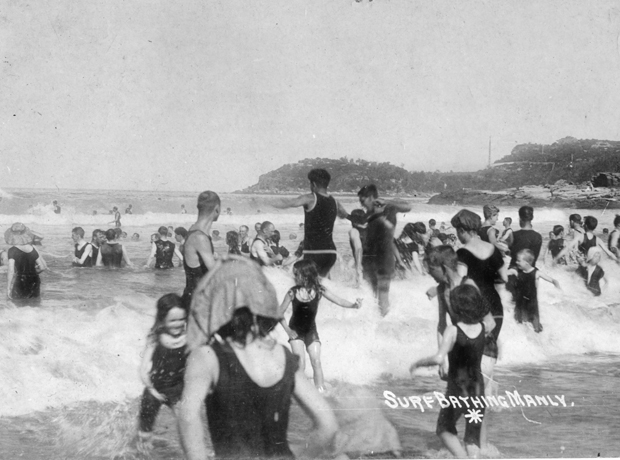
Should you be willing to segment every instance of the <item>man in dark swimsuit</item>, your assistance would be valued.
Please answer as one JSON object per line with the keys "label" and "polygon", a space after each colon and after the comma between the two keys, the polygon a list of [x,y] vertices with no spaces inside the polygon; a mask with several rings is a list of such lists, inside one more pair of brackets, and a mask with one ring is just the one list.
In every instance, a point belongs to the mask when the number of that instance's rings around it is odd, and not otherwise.
{"label": "man in dark swimsuit", "polygon": [[542,236],[537,232],[533,230],[532,223],[534,216],[534,211],[532,207],[528,206],[522,206],[519,210],[519,223],[521,229],[513,233],[513,243],[511,247],[511,260],[508,268],[512,268],[516,267],[516,259],[518,252],[524,249],[529,249],[534,255],[534,266],[539,256],[542,245]]}
{"label": "man in dark swimsuit", "polygon": [[218,220],[220,213],[220,198],[215,192],[209,191],[204,191],[199,196],[197,201],[198,217],[196,223],[191,226],[187,234],[185,241],[183,253],[183,264],[186,275],[186,286],[183,295],[184,305],[190,305],[193,292],[200,279],[211,269],[215,266],[214,252],[212,242],[210,237],[211,227],[214,222]]}
{"label": "man in dark swimsuit", "polygon": [[598,224],[598,220],[592,216],[585,216],[583,226],[584,233],[575,230],[574,234],[575,236],[553,260],[557,262],[564,256],[572,252],[576,252],[577,261],[584,261],[590,248],[595,248],[598,246],[609,256],[613,259],[615,259],[615,255],[606,248],[596,237],[593,232],[596,228]]}
{"label": "man in dark swimsuit", "polygon": [[304,244],[304,258],[312,260],[317,264],[319,275],[325,278],[337,260],[336,248],[332,238],[334,224],[336,217],[345,218],[349,215],[339,202],[326,192],[332,176],[324,169],[313,169],[308,174],[311,193],[299,196],[292,199],[285,199],[273,206],[278,208],[303,207],[305,211],[305,220],[304,227],[305,231]]}
{"label": "man in dark swimsuit", "polygon": [[93,265],[92,258],[92,245],[84,240],[84,236],[85,232],[81,227],[75,227],[72,231],[72,238],[75,244],[75,249],[74,253],[73,266],[78,267],[90,267]]}
{"label": "man in dark swimsuit", "polygon": [[176,254],[180,261],[184,260],[181,254],[176,248],[175,244],[168,239],[168,228],[162,225],[158,230],[160,237],[160,239],[152,244],[151,252],[147,261],[145,267],[149,268],[154,257],[155,259],[155,269],[170,269],[174,267],[173,256]]}
{"label": "man in dark swimsuit", "polygon": [[282,256],[275,254],[271,248],[271,238],[275,231],[274,225],[268,221],[264,221],[261,226],[258,234],[251,245],[250,252],[250,258],[256,261],[262,266],[271,266],[276,265],[276,263],[282,261]]}

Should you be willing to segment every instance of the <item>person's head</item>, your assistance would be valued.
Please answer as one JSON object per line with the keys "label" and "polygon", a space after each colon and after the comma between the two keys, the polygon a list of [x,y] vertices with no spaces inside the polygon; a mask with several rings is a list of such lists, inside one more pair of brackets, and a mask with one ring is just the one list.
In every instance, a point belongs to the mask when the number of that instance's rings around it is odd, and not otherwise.
{"label": "person's head", "polygon": [[215,192],[209,191],[204,191],[198,196],[197,203],[198,215],[201,217],[213,217],[214,222],[219,217],[221,204],[219,196]]}
{"label": "person's head", "polygon": [[174,227],[172,226],[168,226],[167,229],[167,235],[168,237],[172,237],[174,234]]}
{"label": "person's head", "polygon": [[281,238],[280,232],[278,230],[274,230],[272,235],[270,239],[271,239],[271,241],[277,245],[279,242]]}
{"label": "person's head", "polygon": [[434,229],[434,228],[436,225],[436,220],[434,219],[430,219],[428,223],[429,223],[429,228]]}
{"label": "person's head", "polygon": [[257,233],[259,233],[261,228],[262,224],[261,222],[256,222],[254,226],[256,234]]}
{"label": "person's head", "polygon": [[167,238],[168,234],[168,228],[165,226],[160,226],[158,229],[157,233],[162,237],[160,238]]}
{"label": "person's head", "polygon": [[106,240],[109,242],[115,241],[117,238],[117,234],[116,229],[108,229],[105,233]]}
{"label": "person's head", "polygon": [[230,340],[240,345],[244,346],[258,338],[266,338],[279,322],[278,319],[253,314],[248,307],[240,307],[234,311],[232,319],[218,330],[217,334],[224,340]]}
{"label": "person's head", "polygon": [[310,181],[310,185],[311,191],[320,190],[326,189],[329,185],[331,178],[329,172],[324,169],[312,169],[308,174],[308,180]]}
{"label": "person's head", "polygon": [[601,259],[601,255],[600,251],[598,247],[592,247],[588,249],[588,250],[586,258],[586,263],[591,266],[594,266],[599,264]]}
{"label": "person's head", "polygon": [[490,205],[484,205],[483,208],[483,213],[485,220],[488,220],[489,222],[496,223],[498,218],[499,210],[496,206]]}
{"label": "person's head", "polygon": [[370,210],[374,209],[374,201],[379,198],[377,187],[373,184],[369,184],[364,186],[358,191],[358,195],[359,201],[363,208]]}
{"label": "person's head", "polygon": [[170,293],[163,296],[157,301],[155,321],[151,329],[151,337],[155,338],[164,333],[177,337],[185,332],[188,312],[187,308],[183,306],[182,300],[180,296],[174,293]]}
{"label": "person's head", "polygon": [[118,211],[118,207],[114,206],[112,210],[114,211]]}
{"label": "person's head", "polygon": [[619,228],[620,228],[620,215],[617,214],[614,219],[613,223],[614,227]]}
{"label": "person's head", "polygon": [[267,239],[271,239],[275,230],[275,228],[274,224],[268,221],[266,221],[261,224],[260,229],[260,233],[262,233]]}
{"label": "person's head", "polygon": [[458,238],[463,242],[463,238],[464,234],[476,234],[481,226],[481,220],[479,215],[467,209],[462,209],[452,217],[451,222],[452,227],[456,230]]}
{"label": "person's head", "polygon": [[469,284],[463,284],[456,287],[450,294],[450,302],[460,322],[467,324],[475,324],[481,322],[488,312],[488,307],[477,287]]}
{"label": "person's head", "polygon": [[127,239],[127,232],[123,231],[121,234],[121,238],[125,239],[126,237]]}
{"label": "person's head", "polygon": [[598,224],[598,220],[595,217],[591,216],[587,216],[584,218],[584,222],[583,227],[585,231],[589,231],[591,232],[595,230]]}
{"label": "person's head", "polygon": [[289,235],[289,239],[291,240],[295,240],[297,237],[298,236],[294,233],[292,233]]}
{"label": "person's head", "polygon": [[175,236],[175,240],[180,243],[181,242],[185,240],[187,236],[187,230],[183,227],[178,227],[174,230]]}
{"label": "person's head", "polygon": [[521,249],[517,254],[516,260],[515,262],[517,267],[521,270],[529,270],[533,265],[535,261],[535,257],[532,251],[528,249]]}
{"label": "person's head", "polygon": [[181,208],[184,209],[185,209],[185,205],[183,204],[181,204]]}
{"label": "person's head", "polygon": [[132,204],[129,204],[128,207],[128,209],[132,209]]}
{"label": "person's head", "polygon": [[305,288],[308,290],[314,290],[316,294],[320,294],[320,282],[317,265],[313,260],[303,259],[296,262],[293,266],[293,274],[297,285]]}
{"label": "person's head", "polygon": [[212,231],[213,237],[219,237],[220,233],[219,230],[214,230]]}
{"label": "person's head", "polygon": [[85,233],[82,227],[76,227],[72,229],[72,239],[76,242],[84,238]]}
{"label": "person's head", "polygon": [[608,235],[609,233],[609,229],[607,228],[603,228],[603,232],[602,230],[603,235]]}
{"label": "person's head", "polygon": [[114,230],[116,234],[116,238],[119,239],[122,237],[122,233],[123,233],[122,229],[118,227],[117,226]]}
{"label": "person's head", "polygon": [[131,239],[134,241],[138,241],[140,237],[141,236],[137,233],[135,233],[133,234]]}
{"label": "person's head", "polygon": [[239,227],[239,229],[238,234],[240,239],[243,241],[244,240],[248,237],[249,231],[249,227],[245,225],[243,225]]}
{"label": "person's head", "polygon": [[239,246],[239,235],[240,234],[235,231],[228,231],[226,234],[226,244],[230,247],[235,247],[235,248]]}
{"label": "person's head", "polygon": [[304,223],[299,223],[299,226],[298,226],[300,230],[304,228]]}
{"label": "person's head", "polygon": [[509,228],[511,226],[512,222],[512,218],[510,217],[505,217],[503,221],[503,225],[505,228]]}
{"label": "person's head", "polygon": [[458,261],[456,253],[451,246],[441,245],[442,246],[433,247],[425,252],[424,263],[428,267],[429,273],[433,278],[438,283],[447,281],[447,272],[456,272]]}
{"label": "person's head", "polygon": [[521,226],[531,223],[534,218],[534,209],[530,206],[525,205],[521,207],[518,212]]}
{"label": "person's head", "polygon": [[95,229],[92,233],[92,242],[99,244],[103,243],[105,240],[105,232],[102,231],[104,230],[99,229]]}
{"label": "person's head", "polygon": [[159,233],[153,233],[151,236],[151,243],[154,243],[161,240],[161,237]]}
{"label": "person's head", "polygon": [[349,216],[349,220],[351,221],[353,227],[360,227],[364,225],[366,221],[366,214],[363,209],[361,209],[357,208],[357,209],[352,210]]}
{"label": "person's head", "polygon": [[564,235],[564,227],[561,225],[555,225],[553,228],[553,234],[555,237],[556,238],[562,238]]}
{"label": "person's head", "polygon": [[582,218],[580,214],[571,214],[569,217],[569,224],[570,228],[581,227],[582,225]]}
{"label": "person's head", "polygon": [[53,202],[53,205],[57,205],[58,204],[57,200],[53,200],[52,204]]}

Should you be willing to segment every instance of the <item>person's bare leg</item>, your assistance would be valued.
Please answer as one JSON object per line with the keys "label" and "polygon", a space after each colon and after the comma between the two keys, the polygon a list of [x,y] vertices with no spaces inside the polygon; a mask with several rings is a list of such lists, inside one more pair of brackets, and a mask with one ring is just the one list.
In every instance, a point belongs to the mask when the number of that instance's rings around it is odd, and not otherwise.
{"label": "person's bare leg", "polygon": [[[485,396],[493,396],[495,385],[493,378],[496,359],[483,355],[481,362],[481,372],[483,376]],[[482,420],[480,435],[480,445],[483,449],[488,447],[488,425],[487,418],[491,412],[487,410]]]}
{"label": "person's bare leg", "polygon": [[467,451],[463,447],[460,442],[457,436],[451,433],[445,431],[438,435],[442,441],[447,449],[457,458],[467,458],[468,456]]}
{"label": "person's bare leg", "polygon": [[301,340],[291,340],[290,342],[293,353],[299,357],[299,366],[301,370],[305,372],[305,343]]}
{"label": "person's bare leg", "polygon": [[321,346],[320,342],[314,341],[308,348],[308,352],[313,370],[313,376],[315,385],[318,390],[322,392],[325,390],[324,385],[324,379],[321,362],[320,354]]}

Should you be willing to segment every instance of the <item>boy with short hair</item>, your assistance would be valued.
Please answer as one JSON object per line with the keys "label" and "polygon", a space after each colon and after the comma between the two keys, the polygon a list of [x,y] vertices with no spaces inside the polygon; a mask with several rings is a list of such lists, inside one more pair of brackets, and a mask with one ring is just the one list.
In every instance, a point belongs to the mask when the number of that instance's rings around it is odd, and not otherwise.
{"label": "boy with short hair", "polygon": [[540,323],[540,319],[537,293],[538,281],[541,278],[553,284],[556,288],[560,289],[559,282],[545,274],[535,267],[534,268],[535,258],[533,252],[528,249],[524,249],[517,253],[516,262],[516,268],[509,269],[507,273],[515,276],[514,288],[515,310],[515,319],[517,323],[528,322],[532,323],[535,332],[542,332],[543,328]]}

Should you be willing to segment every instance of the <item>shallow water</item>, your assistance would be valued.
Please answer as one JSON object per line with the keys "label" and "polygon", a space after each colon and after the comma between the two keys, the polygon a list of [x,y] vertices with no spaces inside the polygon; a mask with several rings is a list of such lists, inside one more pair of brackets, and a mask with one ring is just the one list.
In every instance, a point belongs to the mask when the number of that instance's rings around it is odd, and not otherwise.
{"label": "shallow water", "polygon": [[[0,295],[0,397],[0,458],[58,459],[139,458],[132,444],[135,434],[138,398],[143,388],[137,373],[147,331],[152,324],[156,299],[167,292],[180,292],[185,284],[182,269],[158,272],[142,268],[150,252],[148,237],[159,225],[188,226],[196,219],[192,212],[195,195],[178,193],[161,196],[154,192],[78,192],[68,192],[60,197],[47,191],[11,191],[0,203],[0,230],[20,220],[46,237],[40,250],[52,271],[44,274],[41,302],[15,305]],[[620,269],[608,261],[602,263],[610,282],[601,298],[592,298],[580,281],[565,268],[546,268],[563,286],[562,292],[542,281],[539,291],[544,332],[536,335],[530,326],[515,324],[506,293],[502,291],[506,313],[496,374],[500,393],[517,390],[521,395],[564,395],[570,407],[517,407],[489,413],[491,450],[486,454],[496,457],[571,457],[620,455],[617,381],[620,377],[620,315],[617,311]],[[382,320],[367,288],[355,289],[347,238],[348,222],[338,220],[334,235],[341,256],[327,285],[346,298],[365,297],[361,311],[344,310],[324,300],[318,318],[324,371],[332,393],[343,399],[351,387],[353,405],[375,411],[378,406],[397,429],[407,457],[449,457],[434,434],[438,409],[390,409],[384,402],[383,391],[391,391],[399,396],[420,396],[445,389],[433,370],[420,370],[412,380],[406,371],[413,360],[436,351],[437,303],[429,302],[423,293],[434,284],[429,276],[394,281],[391,293],[392,311]],[[80,224],[89,235],[95,227],[106,228],[110,215],[90,215],[95,204],[103,211],[115,205],[122,209],[131,201],[137,214],[123,217],[124,231],[141,234],[141,242],[124,241],[131,259],[138,268],[117,270],[71,268],[71,228]],[[293,251],[304,236],[297,225],[304,220],[301,210],[280,211],[268,206],[273,197],[223,195],[223,207],[233,207],[233,216],[224,216],[213,226],[222,233],[257,220],[272,220],[281,231],[284,245]],[[157,459],[182,458],[173,417],[164,408],[157,422],[156,441],[150,456]],[[435,218],[446,223],[458,208],[415,204],[412,212],[399,218],[399,223]],[[544,236],[555,223],[565,224],[572,210],[536,210],[535,226]],[[290,274],[279,269],[266,269],[281,299],[292,282]],[[308,421],[295,406],[290,429],[291,442],[302,441]],[[64,213],[55,216],[48,203],[60,198]],[[603,214],[600,226],[611,227],[612,214]],[[356,205],[353,196],[342,199],[348,210]],[[370,398],[360,398],[355,389],[368,390]],[[500,212],[516,219],[516,208]],[[190,215],[176,213],[184,202]],[[225,251],[224,241],[217,241],[216,251]],[[298,234],[295,240],[287,239],[290,232]],[[278,338],[284,340],[283,331],[277,331]]]}

